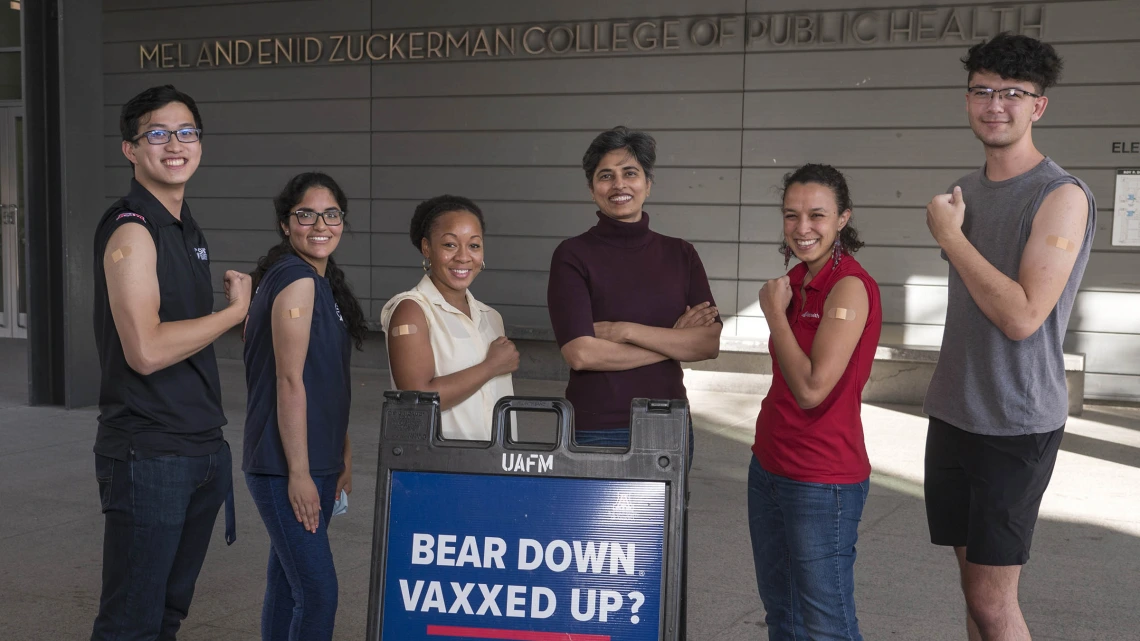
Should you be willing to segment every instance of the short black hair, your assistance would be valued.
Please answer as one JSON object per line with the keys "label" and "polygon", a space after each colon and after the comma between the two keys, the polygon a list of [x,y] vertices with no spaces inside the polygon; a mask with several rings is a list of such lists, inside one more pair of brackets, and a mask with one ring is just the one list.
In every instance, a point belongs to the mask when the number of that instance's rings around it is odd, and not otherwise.
{"label": "short black hair", "polygon": [[643,169],[649,181],[653,181],[653,170],[656,158],[656,141],[652,136],[644,132],[630,129],[624,126],[618,126],[599,134],[594,138],[583,157],[582,164],[588,183],[592,184],[593,175],[604,156],[614,150],[625,149],[634,156]]}
{"label": "short black hair", "polygon": [[481,230],[485,232],[486,227],[484,217],[480,208],[470,199],[460,196],[445,194],[421,202],[416,208],[410,223],[410,237],[413,245],[417,251],[421,250],[422,239],[430,237],[431,230],[438,218],[445,213],[456,211],[465,211],[471,213],[478,219]]}
{"label": "short black hair", "polygon": [[1029,82],[1034,84],[1039,93],[1044,94],[1047,89],[1055,85],[1061,76],[1063,61],[1051,45],[1031,37],[1003,32],[986,41],[972,46],[961,60],[970,77],[979,72],[995,73],[1006,79]]}
{"label": "short black hair", "polygon": [[[835,197],[837,208],[837,215],[842,215],[843,211],[853,210],[853,205],[845,175],[833,166],[825,164],[808,163],[786,174],[783,178],[781,190],[781,201],[791,185],[796,184],[819,184],[829,188]],[[860,240],[858,232],[850,218],[847,224],[840,232],[839,239],[845,252],[851,256],[866,244]]]}
{"label": "short black hair", "polygon": [[186,105],[193,116],[196,128],[202,129],[202,120],[194,99],[187,94],[179,91],[172,85],[168,84],[149,88],[133,97],[122,107],[120,115],[120,129],[123,140],[132,143],[139,135],[138,131],[141,119],[148,114],[161,108],[171,103],[178,102]]}

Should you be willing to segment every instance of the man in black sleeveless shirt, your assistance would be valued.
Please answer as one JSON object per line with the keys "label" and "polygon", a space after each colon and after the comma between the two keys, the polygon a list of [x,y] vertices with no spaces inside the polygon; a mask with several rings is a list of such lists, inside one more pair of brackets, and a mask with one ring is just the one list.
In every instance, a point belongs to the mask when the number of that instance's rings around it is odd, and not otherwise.
{"label": "man in black sleeveless shirt", "polygon": [[95,446],[97,479],[105,522],[101,600],[92,640],[173,640],[187,612],[220,506],[227,504],[227,542],[233,542],[231,455],[220,428],[225,424],[218,371],[211,343],[245,318],[250,298],[250,276],[229,270],[224,278],[228,306],[214,314],[208,246],[184,199],[185,186],[201,159],[201,119],[193,99],[169,85],[147,89],[123,106],[120,120],[123,153],[135,169],[130,191],[101,217],[94,240],[94,326],[101,365],[100,414]]}

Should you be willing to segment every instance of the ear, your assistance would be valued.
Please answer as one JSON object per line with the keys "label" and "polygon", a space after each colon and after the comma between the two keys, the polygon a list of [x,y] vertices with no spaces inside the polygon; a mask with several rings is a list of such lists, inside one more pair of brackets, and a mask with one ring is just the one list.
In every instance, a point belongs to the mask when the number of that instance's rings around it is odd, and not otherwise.
{"label": "ear", "polygon": [[280,223],[280,226],[285,235],[288,236],[289,234],[289,226],[285,223]]}
{"label": "ear", "polygon": [[839,217],[839,229],[840,231],[845,228],[849,221],[851,217],[852,213],[850,209],[846,209]]}
{"label": "ear", "polygon": [[420,248],[421,250],[421,254],[426,258],[430,258],[430,243],[427,237],[421,239],[421,244]]}
{"label": "ear", "polygon": [[123,155],[133,164],[137,165],[137,160],[135,156],[135,144],[128,141],[124,140],[121,147]]}
{"label": "ear", "polygon": [[1034,110],[1030,121],[1035,122],[1042,118],[1047,107],[1048,101],[1048,96],[1042,96],[1036,99],[1035,100]]}

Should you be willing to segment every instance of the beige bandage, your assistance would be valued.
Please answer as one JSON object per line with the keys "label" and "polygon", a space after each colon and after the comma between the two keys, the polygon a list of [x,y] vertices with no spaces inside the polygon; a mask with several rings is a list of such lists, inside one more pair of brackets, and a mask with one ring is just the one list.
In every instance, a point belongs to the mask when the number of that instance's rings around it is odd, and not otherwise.
{"label": "beige bandage", "polygon": [[855,320],[856,316],[855,310],[844,308],[837,308],[839,307],[828,310],[827,315],[830,318],[842,320]]}
{"label": "beige bandage", "polygon": [[1066,251],[1075,251],[1076,247],[1076,244],[1065,238],[1054,235],[1048,235],[1045,242],[1050,246],[1056,247]]}
{"label": "beige bandage", "polygon": [[112,252],[111,256],[113,263],[117,263],[123,259],[130,256],[132,252],[130,245],[125,245]]}
{"label": "beige bandage", "polygon": [[417,325],[405,324],[392,328],[391,335],[394,337],[398,336],[416,334],[418,331]]}
{"label": "beige bandage", "polygon": [[288,319],[293,319],[300,318],[301,314],[301,308],[290,308],[283,313],[284,317]]}

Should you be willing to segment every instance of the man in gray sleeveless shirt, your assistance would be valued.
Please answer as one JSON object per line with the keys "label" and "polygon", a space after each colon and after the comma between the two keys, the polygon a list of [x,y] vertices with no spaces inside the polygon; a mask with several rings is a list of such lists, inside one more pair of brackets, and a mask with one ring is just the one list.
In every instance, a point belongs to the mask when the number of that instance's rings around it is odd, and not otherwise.
{"label": "man in gray sleeveless shirt", "polygon": [[950,193],[935,196],[927,208],[927,225],[949,263],[948,314],[940,357],[923,408],[930,417],[926,449],[925,490],[928,521],[932,543],[954,547],[960,567],[970,641],[1026,640],[1031,639],[1016,597],[1021,567],[1026,562],[1042,496],[1051,477],[1068,412],[1062,346],[1069,317],[1089,256],[1095,228],[1095,202],[1086,185],[1039,152],[1032,142],[1032,125],[1044,115],[1048,101],[1044,93],[1059,77],[1062,63],[1052,46],[1025,36],[1002,34],[971,48],[963,61],[968,72],[966,103],[971,128],[985,149],[985,166],[955,182]]}

